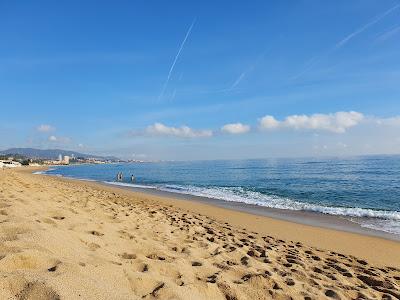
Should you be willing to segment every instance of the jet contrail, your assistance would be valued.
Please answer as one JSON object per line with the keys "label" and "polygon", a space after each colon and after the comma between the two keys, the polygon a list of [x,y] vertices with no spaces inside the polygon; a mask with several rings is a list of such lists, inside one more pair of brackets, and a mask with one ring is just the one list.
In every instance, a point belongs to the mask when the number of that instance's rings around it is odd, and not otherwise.
{"label": "jet contrail", "polygon": [[290,78],[292,80],[300,78],[300,77],[306,73],[322,60],[324,58],[342,47],[353,38],[367,29],[373,25],[380,21],[392,12],[400,7],[400,3],[398,3],[386,11],[379,15],[375,17],[369,22],[362,26],[361,27],[345,37],[345,38],[337,42],[335,46],[329,49],[321,55],[315,57],[310,60],[310,62],[306,68],[296,75]]}
{"label": "jet contrail", "polygon": [[246,76],[246,75],[254,70],[259,63],[264,57],[269,50],[268,48],[267,50],[263,51],[257,58],[255,62],[242,72],[232,85],[229,88],[225,89],[219,91],[221,92],[226,92],[234,90]]}
{"label": "jet contrail", "polygon": [[186,40],[187,40],[196,21],[196,18],[195,18],[186,33],[185,37],[182,42],[179,49],[171,66],[166,80],[164,84],[163,88],[158,98],[159,99],[162,97],[166,89],[170,79],[172,73],[176,63],[185,44]]}
{"label": "jet contrail", "polygon": [[380,15],[376,17],[371,21],[361,27],[352,33],[350,34],[342,40],[337,43],[335,47],[335,49],[337,49],[341,47],[347,43],[350,40],[357,35],[361,33],[373,25],[381,20],[393,11],[400,7],[400,3],[399,3],[389,9]]}
{"label": "jet contrail", "polygon": [[378,37],[376,40],[381,42],[386,40],[399,32],[400,32],[400,25],[393,28],[393,27],[379,36]]}
{"label": "jet contrail", "polygon": [[228,90],[233,90],[242,80],[246,74],[247,72],[245,71],[243,72],[242,72],[238,78],[236,80],[231,86]]}

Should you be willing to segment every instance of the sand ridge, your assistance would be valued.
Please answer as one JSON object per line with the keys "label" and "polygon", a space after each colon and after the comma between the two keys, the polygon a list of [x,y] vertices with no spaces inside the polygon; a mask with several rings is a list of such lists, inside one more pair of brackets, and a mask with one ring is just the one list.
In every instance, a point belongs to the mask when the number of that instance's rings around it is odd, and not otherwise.
{"label": "sand ridge", "polygon": [[18,172],[11,170],[0,172],[0,299],[396,299],[400,299],[400,270],[392,266],[377,265],[351,255],[315,248],[301,242],[285,240],[278,236],[266,235],[238,227],[203,214],[193,213],[156,200],[152,196],[130,195],[107,189],[95,188],[87,184]]}

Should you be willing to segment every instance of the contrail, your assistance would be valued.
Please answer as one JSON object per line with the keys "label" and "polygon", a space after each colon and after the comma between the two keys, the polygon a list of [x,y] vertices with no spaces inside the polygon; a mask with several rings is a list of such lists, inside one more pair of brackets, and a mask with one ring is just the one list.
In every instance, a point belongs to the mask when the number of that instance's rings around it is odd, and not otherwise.
{"label": "contrail", "polygon": [[269,50],[268,48],[267,50],[263,51],[257,58],[255,62],[242,72],[235,81],[229,88],[220,90],[225,92],[234,90],[246,76],[246,75],[254,70],[259,63],[264,57]]}
{"label": "contrail", "polygon": [[399,32],[400,32],[400,25],[393,28],[393,27],[389,30],[380,35],[376,40],[381,42],[386,40]]}
{"label": "contrail", "polygon": [[185,44],[187,40],[196,21],[196,18],[195,18],[186,33],[185,37],[182,42],[179,49],[171,66],[166,80],[164,84],[163,88],[158,98],[159,99],[162,97],[167,87],[172,73],[176,63]]}
{"label": "contrail", "polygon": [[345,37],[345,38],[337,42],[335,46],[327,50],[326,52],[319,56],[317,56],[311,59],[310,62],[306,68],[295,76],[291,77],[291,80],[297,79],[299,78],[306,73],[322,60],[324,58],[342,47],[347,43],[353,38],[367,29],[373,25],[380,21],[392,12],[400,7],[400,3],[398,3],[386,11],[379,15],[375,17],[369,22],[362,26],[361,27]]}
{"label": "contrail", "polygon": [[231,86],[228,90],[233,90],[242,80],[246,74],[247,72],[245,71],[243,72],[242,72],[238,78],[236,80]]}
{"label": "contrail", "polygon": [[300,72],[294,76],[291,77],[290,80],[295,80],[299,78],[309,71],[310,70],[317,64],[321,61],[334,50],[331,49],[330,50],[319,56],[316,56],[309,60],[306,67]]}
{"label": "contrail", "polygon": [[374,19],[350,34],[342,40],[337,43],[335,47],[335,49],[337,49],[341,47],[346,44],[346,43],[357,35],[361,33],[373,25],[381,20],[393,11],[400,7],[400,3],[397,4],[386,11],[380,15],[374,18]]}

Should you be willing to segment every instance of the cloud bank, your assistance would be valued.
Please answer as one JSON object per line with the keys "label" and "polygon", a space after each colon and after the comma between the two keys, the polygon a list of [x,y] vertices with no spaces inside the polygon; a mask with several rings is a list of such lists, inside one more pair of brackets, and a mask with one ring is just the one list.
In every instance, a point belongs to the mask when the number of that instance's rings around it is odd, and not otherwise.
{"label": "cloud bank", "polygon": [[[258,126],[253,126],[260,131],[278,131],[283,130],[301,132],[331,133],[340,134],[346,133],[351,128],[356,127],[375,129],[386,127],[391,127],[395,128],[400,127],[400,116],[381,118],[373,116],[366,116],[360,112],[352,111],[340,111],[338,112],[325,114],[321,113],[317,113],[309,115],[303,114],[296,114],[287,116],[280,120],[271,115],[266,115],[258,120]],[[143,129],[133,130],[128,132],[127,136],[132,137],[136,136],[159,137],[200,138],[210,137],[217,133],[221,133],[235,135],[242,135],[251,131],[251,125],[244,124],[240,122],[226,124],[218,129],[194,129],[186,125],[179,127],[168,126],[158,122]],[[63,141],[62,137],[50,136],[48,141],[59,142]]]}
{"label": "cloud bank", "polygon": [[364,119],[364,115],[361,113],[353,111],[347,112],[338,112],[330,114],[297,115],[293,115],[287,116],[284,120],[280,121],[269,115],[267,115],[260,119],[259,124],[262,130],[282,129],[303,130],[314,130],[327,131],[337,133],[344,133],[348,129],[357,125]]}
{"label": "cloud bank", "polygon": [[382,118],[373,118],[373,120],[377,125],[390,126],[400,126],[400,116],[394,116],[396,117]]}

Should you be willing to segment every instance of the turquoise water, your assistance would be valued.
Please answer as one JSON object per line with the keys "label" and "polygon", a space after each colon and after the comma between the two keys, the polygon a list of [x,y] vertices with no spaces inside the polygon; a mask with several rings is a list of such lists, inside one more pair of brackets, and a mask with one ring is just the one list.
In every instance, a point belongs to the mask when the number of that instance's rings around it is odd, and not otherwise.
{"label": "turquoise water", "polygon": [[[320,159],[285,159],[176,162],[144,163],[97,165],[80,165],[64,167],[56,167],[46,172],[50,174],[99,181],[119,185],[155,189],[165,191],[257,205],[281,209],[308,211],[340,216],[358,223],[362,226],[400,235],[400,156],[367,156],[367,157]],[[116,175],[119,171],[124,173],[123,182],[116,182]],[[130,177],[133,173],[136,179],[135,183],[131,184]]]}

